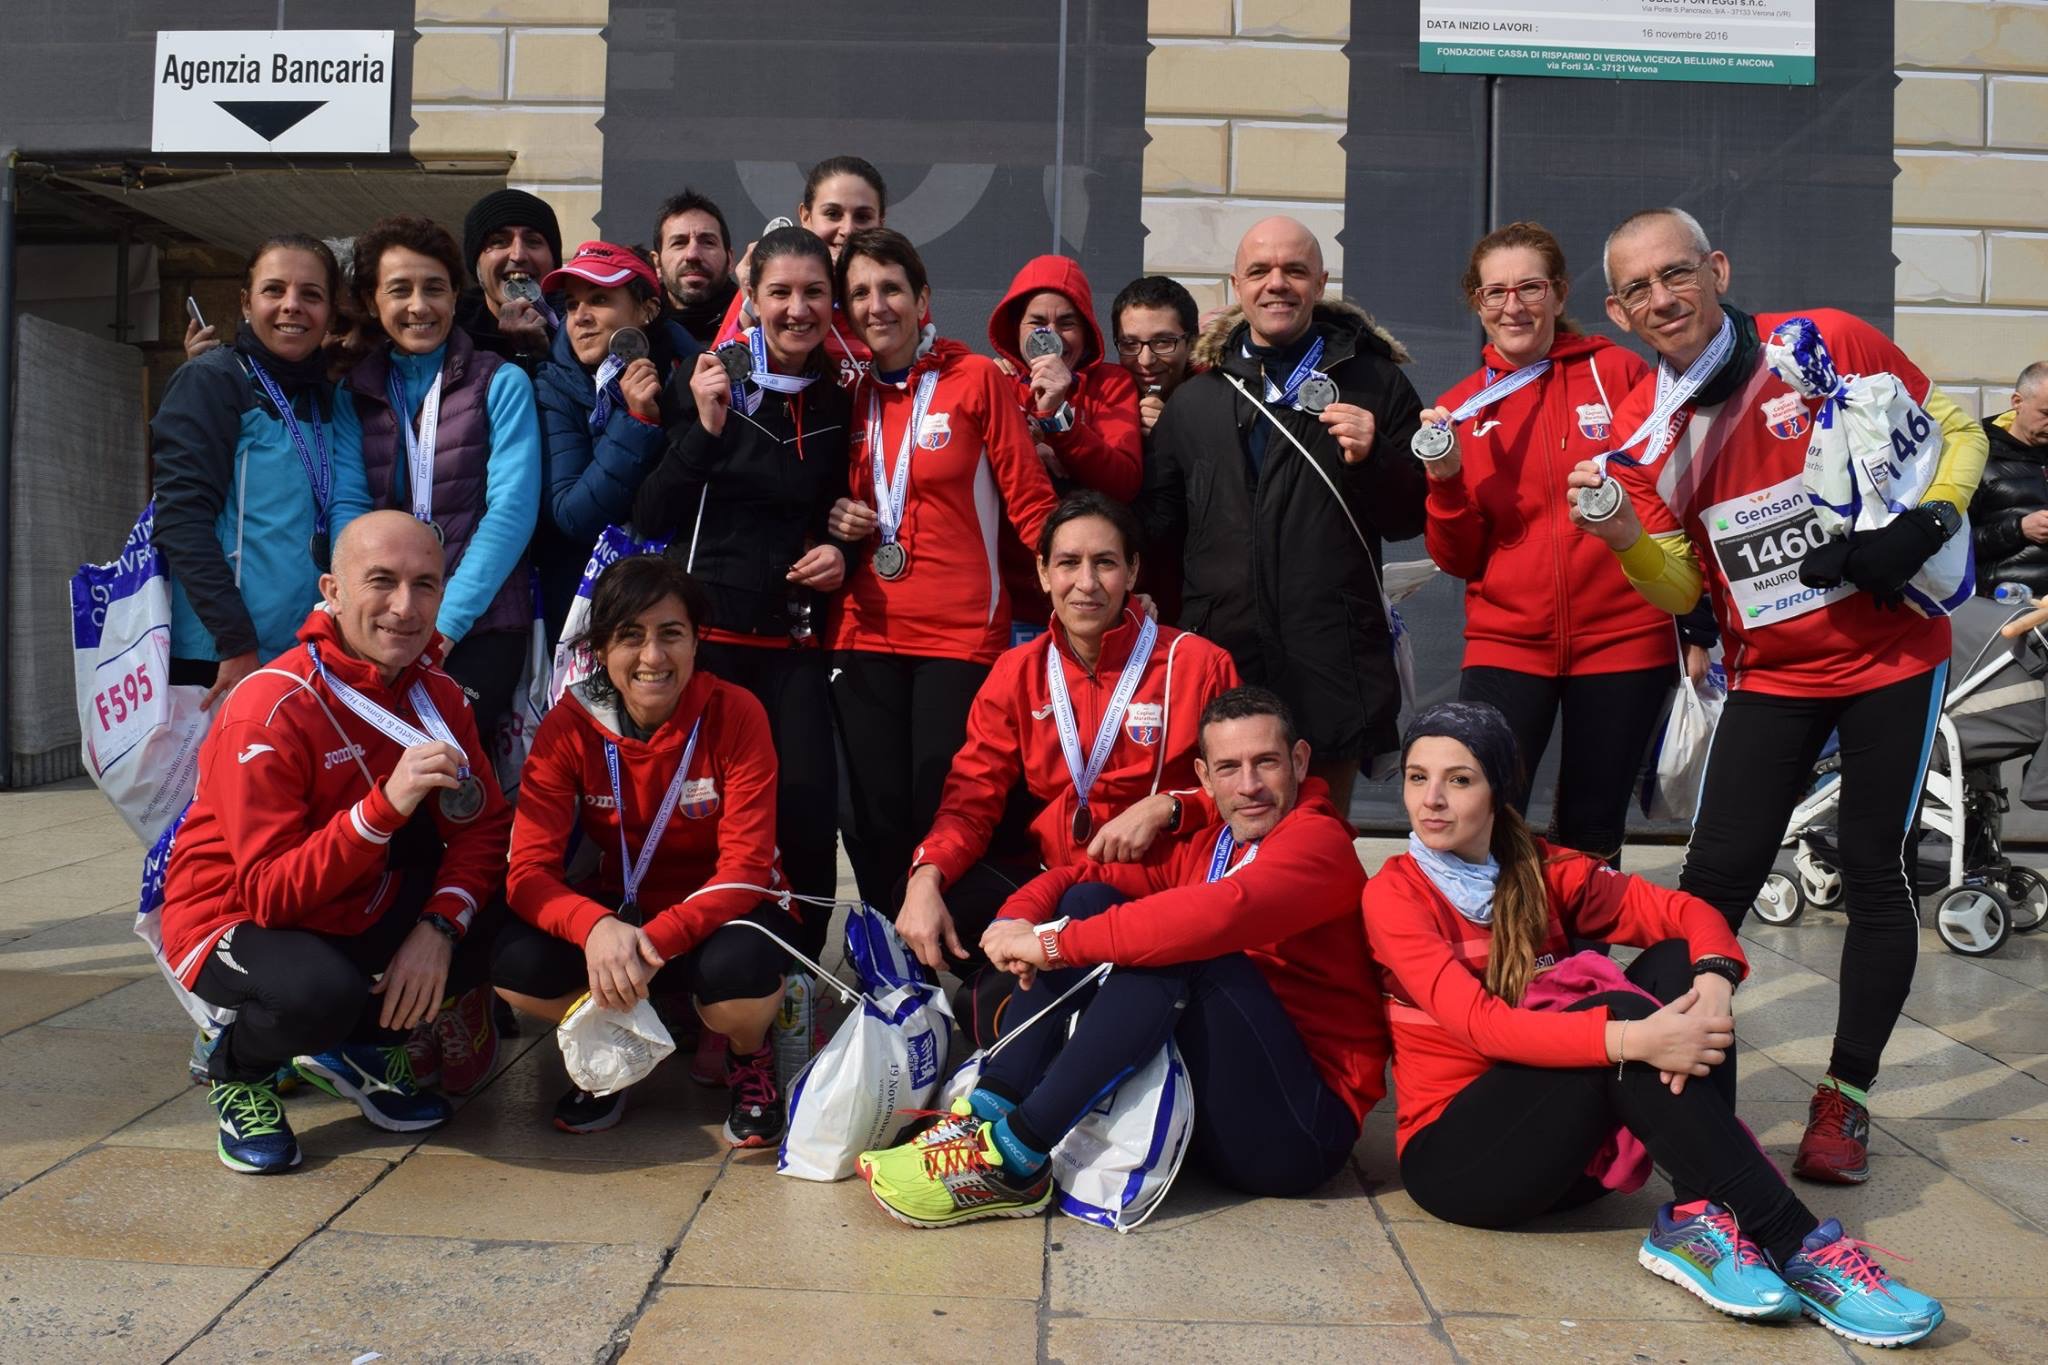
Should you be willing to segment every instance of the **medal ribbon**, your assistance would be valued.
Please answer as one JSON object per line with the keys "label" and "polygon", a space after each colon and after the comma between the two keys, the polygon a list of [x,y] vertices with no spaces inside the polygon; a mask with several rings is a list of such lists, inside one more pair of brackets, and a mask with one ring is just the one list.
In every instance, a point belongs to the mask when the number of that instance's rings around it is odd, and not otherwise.
{"label": "medal ribbon", "polygon": [[1704,352],[1679,376],[1666,361],[1660,360],[1657,371],[1655,405],[1649,417],[1622,446],[1600,457],[1601,465],[1648,439],[1646,450],[1631,462],[1643,467],[1653,465],[1663,454],[1670,439],[1669,429],[1672,418],[1714,374],[1734,351],[1736,337],[1732,319],[1724,313],[1720,330]]}
{"label": "medal ribbon", "polygon": [[1081,760],[1078,727],[1069,695],[1057,642],[1049,640],[1047,652],[1047,679],[1062,750],[1082,808],[1087,809],[1090,791],[1104,769],[1121,723],[1157,639],[1157,622],[1147,615],[1140,625],[1138,637],[1099,724],[1085,768]]}
{"label": "medal ribbon", "polygon": [[1299,389],[1308,376],[1315,371],[1324,351],[1324,339],[1319,335],[1285,383],[1284,388],[1277,388],[1269,377],[1265,377],[1263,367],[1260,372],[1265,381],[1267,403],[1293,404]]}
{"label": "medal ribbon", "polygon": [[332,470],[323,426],[318,415],[317,397],[312,403],[309,419],[313,429],[313,441],[310,446],[299,424],[291,404],[260,362],[251,355],[245,358],[264,391],[279,412],[307,476],[315,502],[315,534],[324,536],[328,529]]}
{"label": "medal ribbon", "polygon": [[1255,841],[1247,848],[1244,859],[1238,865],[1238,869],[1229,868],[1229,860],[1237,845],[1233,833],[1227,826],[1220,833],[1205,881],[1212,883],[1252,862],[1258,853],[1259,842]]}
{"label": "medal ribbon", "polygon": [[[626,366],[626,361],[615,355],[607,354],[595,374],[595,399],[589,421],[589,429],[593,435],[601,433],[607,424],[615,401],[616,379]],[[621,395],[616,401],[624,402]]]}
{"label": "medal ribbon", "polygon": [[[817,374],[795,376],[776,373],[771,368],[763,329],[759,325],[749,332],[748,342],[753,361],[753,371],[750,381],[757,389],[789,394],[801,393],[817,380]],[[758,406],[759,396],[757,392],[753,401]]]}
{"label": "medal ribbon", "polygon": [[1460,405],[1444,420],[1434,424],[1440,428],[1447,428],[1475,416],[1486,408],[1534,382],[1551,368],[1552,362],[1548,356],[1531,365],[1511,372],[1497,380],[1490,380],[1487,386]]}
{"label": "medal ribbon", "polygon": [[406,447],[412,515],[423,523],[433,525],[433,472],[443,372],[438,372],[421,405],[416,433],[411,418],[407,394],[397,367],[393,365],[387,372],[387,396]]}
{"label": "medal ribbon", "polygon": [[465,780],[470,776],[466,752],[430,697],[422,681],[415,681],[407,691],[407,698],[425,729],[413,726],[331,673],[320,658],[317,647],[309,644],[307,648],[316,670],[332,692],[345,707],[403,748],[408,748],[436,739],[456,749],[464,758],[456,776]]}
{"label": "medal ribbon", "polygon": [[625,904],[637,906],[637,891],[651,865],[653,855],[677,806],[696,749],[702,722],[701,714],[692,727],[681,762],[650,825],[637,860],[629,858],[625,831],[626,819],[617,744],[612,741],[605,741],[605,757],[619,822],[620,868]]}
{"label": "medal ribbon", "polygon": [[939,371],[932,368],[920,378],[900,444],[895,471],[891,477],[885,466],[883,425],[879,392],[870,388],[867,421],[867,441],[871,463],[877,517],[882,541],[888,545],[896,542],[906,504],[910,469],[917,432],[921,427],[936,387]]}

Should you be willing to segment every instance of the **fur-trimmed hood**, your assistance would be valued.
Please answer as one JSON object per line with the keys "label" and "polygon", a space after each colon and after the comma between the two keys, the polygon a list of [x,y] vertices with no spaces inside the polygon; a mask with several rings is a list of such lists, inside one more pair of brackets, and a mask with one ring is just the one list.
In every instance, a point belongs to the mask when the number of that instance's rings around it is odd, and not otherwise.
{"label": "fur-trimmed hood", "polygon": [[[1354,336],[1353,349],[1378,349],[1396,364],[1409,364],[1413,358],[1403,344],[1375,321],[1370,313],[1345,299],[1326,297],[1314,306],[1314,320],[1339,335],[1350,333]],[[1215,368],[1226,352],[1227,344],[1245,324],[1242,306],[1234,304],[1212,319],[1202,331],[1192,352],[1192,362],[1197,368]]]}

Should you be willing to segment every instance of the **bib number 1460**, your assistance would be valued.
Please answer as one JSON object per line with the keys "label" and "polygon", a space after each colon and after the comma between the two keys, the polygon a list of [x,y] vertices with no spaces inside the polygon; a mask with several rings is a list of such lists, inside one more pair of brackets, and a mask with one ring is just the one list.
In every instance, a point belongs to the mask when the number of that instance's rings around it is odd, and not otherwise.
{"label": "bib number 1460", "polygon": [[1721,547],[1724,567],[1730,571],[1730,577],[1758,577],[1775,570],[1800,563],[1809,552],[1820,545],[1825,538],[1817,517],[1807,516],[1772,527],[1765,527],[1750,535],[1724,542]]}

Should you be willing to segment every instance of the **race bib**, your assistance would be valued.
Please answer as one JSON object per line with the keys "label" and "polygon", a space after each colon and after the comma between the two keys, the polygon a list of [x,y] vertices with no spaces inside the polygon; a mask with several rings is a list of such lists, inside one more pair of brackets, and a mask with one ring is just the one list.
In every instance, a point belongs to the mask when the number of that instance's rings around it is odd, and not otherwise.
{"label": "race bib", "polygon": [[1743,627],[1753,630],[1771,626],[1812,612],[1855,591],[1846,583],[1831,589],[1812,588],[1800,581],[1799,570],[1804,556],[1824,539],[1816,510],[1806,496],[1802,475],[1795,475],[1767,489],[1735,497],[1706,508],[1701,515],[1713,553]]}

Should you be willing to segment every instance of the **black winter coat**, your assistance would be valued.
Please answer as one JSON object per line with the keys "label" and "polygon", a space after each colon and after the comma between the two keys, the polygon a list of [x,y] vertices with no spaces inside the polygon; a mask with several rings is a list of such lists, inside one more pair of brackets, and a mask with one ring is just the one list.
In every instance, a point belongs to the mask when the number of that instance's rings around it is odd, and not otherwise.
{"label": "black winter coat", "polygon": [[1426,491],[1423,470],[1409,450],[1422,404],[1400,367],[1409,357],[1367,314],[1348,303],[1325,301],[1316,307],[1314,325],[1326,340],[1322,368],[1338,386],[1341,402],[1365,407],[1376,417],[1375,447],[1361,463],[1346,464],[1336,441],[1315,417],[1290,407],[1270,409],[1342,493],[1345,505],[1286,438],[1271,430],[1257,473],[1245,446],[1262,404],[1239,393],[1226,376],[1235,376],[1254,397],[1265,393],[1259,362],[1243,351],[1248,328],[1235,308],[1212,324],[1196,348],[1195,361],[1209,367],[1177,388],[1155,428],[1138,510],[1149,545],[1185,531],[1184,598],[1178,624],[1230,650],[1244,680],[1270,687],[1285,700],[1317,757],[1366,759],[1396,749],[1400,693],[1379,586],[1383,542],[1421,535]]}
{"label": "black winter coat", "polygon": [[2048,445],[2027,447],[1993,419],[1985,419],[1982,424],[1989,439],[1989,457],[1969,510],[1975,549],[1977,592],[1989,597],[2000,583],[2019,582],[2038,596],[2048,591],[2048,546],[2028,541],[2020,527],[2029,513],[2048,509]]}

